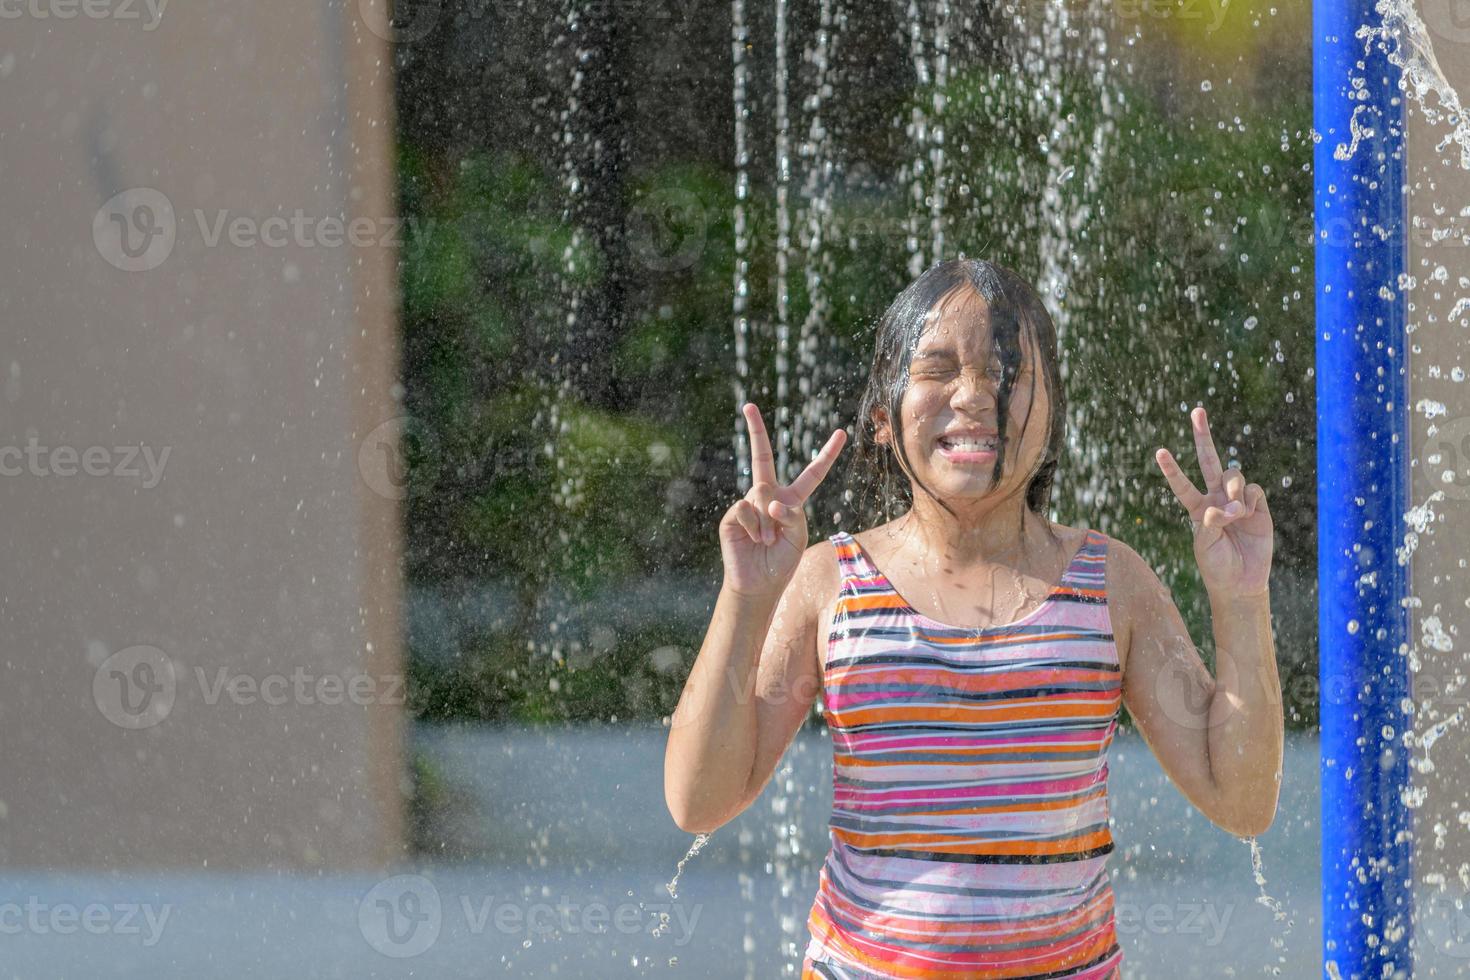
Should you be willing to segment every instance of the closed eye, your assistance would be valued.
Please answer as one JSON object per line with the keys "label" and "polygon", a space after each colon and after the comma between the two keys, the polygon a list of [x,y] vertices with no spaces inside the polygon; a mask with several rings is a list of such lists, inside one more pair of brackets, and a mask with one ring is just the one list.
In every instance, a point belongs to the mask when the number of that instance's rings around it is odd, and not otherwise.
{"label": "closed eye", "polygon": [[[915,378],[936,379],[954,375],[957,369],[957,362],[953,353],[945,351],[925,351],[917,353],[910,364],[910,376]],[[1004,376],[1003,364],[992,361],[985,375],[986,379],[999,386]],[[1018,383],[1030,378],[1030,365],[1018,365],[1015,378]]]}
{"label": "closed eye", "polygon": [[[955,373],[953,368],[935,367],[923,367],[911,371],[911,377],[931,377],[951,375]],[[998,383],[1003,377],[1003,369],[996,367],[986,373],[986,377]],[[1017,375],[1017,379],[1023,379],[1029,376],[1027,372],[1023,371]]]}

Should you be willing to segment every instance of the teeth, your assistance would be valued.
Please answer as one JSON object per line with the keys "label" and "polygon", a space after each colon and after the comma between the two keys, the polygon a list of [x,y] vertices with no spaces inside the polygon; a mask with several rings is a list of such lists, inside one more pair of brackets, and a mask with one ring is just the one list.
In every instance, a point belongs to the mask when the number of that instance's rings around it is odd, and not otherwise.
{"label": "teeth", "polygon": [[995,446],[995,440],[990,438],[984,439],[959,439],[945,438],[940,441],[947,447],[964,451],[993,450]]}

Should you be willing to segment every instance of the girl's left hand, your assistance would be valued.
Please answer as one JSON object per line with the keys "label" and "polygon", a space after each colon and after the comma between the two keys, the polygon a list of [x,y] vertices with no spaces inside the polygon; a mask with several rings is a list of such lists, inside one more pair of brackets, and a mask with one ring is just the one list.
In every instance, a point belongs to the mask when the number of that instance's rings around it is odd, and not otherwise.
{"label": "girl's left hand", "polygon": [[1167,449],[1159,448],[1154,456],[1175,495],[1187,511],[1195,528],[1194,552],[1205,586],[1213,600],[1269,597],[1269,576],[1273,550],[1274,532],[1263,488],[1254,483],[1247,484],[1239,468],[1222,469],[1209,429],[1205,409],[1197,406],[1191,413],[1196,450],[1208,492],[1202,494],[1185,475]]}

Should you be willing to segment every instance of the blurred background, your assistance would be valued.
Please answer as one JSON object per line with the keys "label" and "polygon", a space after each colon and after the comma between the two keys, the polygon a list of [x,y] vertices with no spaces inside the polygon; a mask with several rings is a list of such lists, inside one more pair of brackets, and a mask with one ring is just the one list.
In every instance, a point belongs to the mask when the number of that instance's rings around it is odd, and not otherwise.
{"label": "blurred background", "polygon": [[[705,7],[654,0],[325,0],[290,6],[227,0],[24,0],[0,11],[0,157],[4,535],[0,970],[5,976],[794,976],[826,840],[832,753],[816,709],[761,800],[698,847],[671,822],[661,792],[667,720],[700,645],[721,577],[717,519],[749,485],[740,402],[762,408],[788,480],[857,408],[881,311],[924,267],[959,254],[1000,260],[1037,284],[1058,326],[1067,388],[1068,452],[1055,482],[1053,521],[1098,528],[1138,549],[1169,586],[1208,664],[1213,640],[1186,519],[1151,458],[1164,445],[1193,467],[1188,410],[1206,405],[1218,447],[1266,489],[1277,530],[1272,602],[1289,740],[1277,823],[1255,843],[1233,839],[1187,805],[1126,721],[1113,747],[1114,886],[1129,977],[1320,974],[1311,59],[1310,10],[1258,0],[1143,0],[1129,3],[776,0]],[[846,452],[808,510],[813,540],[902,513],[848,475]],[[1470,920],[1440,888],[1449,970],[1470,960]],[[1431,23],[1447,73],[1470,74],[1466,35],[1448,14]],[[1437,718],[1464,710],[1456,659],[1436,672]],[[1459,792],[1436,799],[1452,829],[1465,818]],[[1425,376],[1449,378],[1462,340]],[[1463,306],[1425,321],[1466,325]]]}

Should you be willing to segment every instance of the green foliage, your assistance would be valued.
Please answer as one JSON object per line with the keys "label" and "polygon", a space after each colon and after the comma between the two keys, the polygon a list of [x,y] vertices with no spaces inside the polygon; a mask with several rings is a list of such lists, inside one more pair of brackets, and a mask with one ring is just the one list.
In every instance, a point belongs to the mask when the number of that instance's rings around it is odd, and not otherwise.
{"label": "green foliage", "polygon": [[424,721],[547,722],[657,718],[671,713],[682,689],[683,680],[692,661],[689,636],[663,627],[628,633],[609,649],[600,651],[579,649],[564,659],[527,656],[524,642],[503,638],[486,638],[475,642],[449,667],[415,662],[410,669],[410,709]]}

